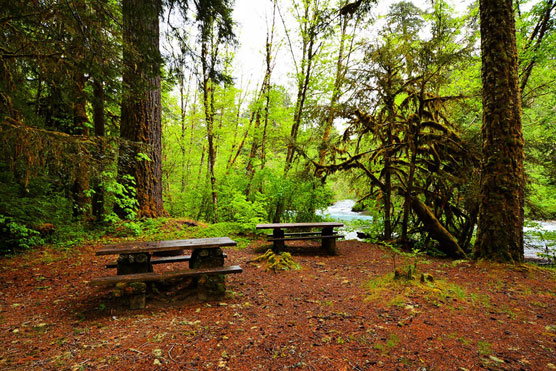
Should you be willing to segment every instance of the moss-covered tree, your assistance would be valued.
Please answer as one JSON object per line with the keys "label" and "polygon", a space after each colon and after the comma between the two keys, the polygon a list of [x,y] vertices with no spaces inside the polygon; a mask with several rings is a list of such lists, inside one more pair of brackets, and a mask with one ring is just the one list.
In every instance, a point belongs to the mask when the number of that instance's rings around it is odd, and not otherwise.
{"label": "moss-covered tree", "polygon": [[521,119],[521,99],[520,95],[514,13],[511,0],[480,0],[480,7],[483,102],[483,120],[482,127],[483,145],[479,217],[477,237],[474,249],[475,257],[498,261],[522,262],[523,258],[524,186],[524,158]]}
{"label": "moss-covered tree", "polygon": [[[138,204],[138,215],[146,217],[157,217],[165,214],[162,197],[161,138],[162,134],[161,121],[161,96],[160,73],[161,58],[159,48],[159,15],[161,8],[161,1],[139,0],[124,0],[122,9],[124,41],[123,97],[122,98],[120,136],[122,140],[118,165],[118,176],[121,183],[125,185],[128,191],[134,187]],[[121,204],[116,211],[120,214],[125,214]]]}

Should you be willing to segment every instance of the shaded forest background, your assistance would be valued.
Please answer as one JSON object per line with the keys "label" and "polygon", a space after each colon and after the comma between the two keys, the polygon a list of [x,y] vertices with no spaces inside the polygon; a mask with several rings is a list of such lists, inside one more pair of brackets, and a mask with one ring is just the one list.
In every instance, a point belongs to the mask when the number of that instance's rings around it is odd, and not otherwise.
{"label": "shaded forest background", "polygon": [[[385,19],[375,19],[371,2],[338,0],[268,1],[266,44],[260,45],[263,74],[238,77],[233,64],[239,40],[235,37],[233,3],[227,0],[87,1],[16,1],[0,10],[0,253],[4,254],[47,242],[72,245],[89,234],[112,233],[139,235],[144,218],[170,216],[226,224],[226,231],[251,232],[259,221],[315,221],[315,212],[337,199],[352,197],[373,216],[374,238],[410,241],[416,246],[450,256],[470,256],[479,212],[482,147],[482,100],[479,4],[473,2],[463,16],[457,15],[450,2],[438,1],[424,9],[405,1],[392,4]],[[535,219],[556,219],[556,89],[555,1],[514,1],[525,162],[525,217]],[[291,56],[293,69],[287,78],[273,74],[279,55]]]}

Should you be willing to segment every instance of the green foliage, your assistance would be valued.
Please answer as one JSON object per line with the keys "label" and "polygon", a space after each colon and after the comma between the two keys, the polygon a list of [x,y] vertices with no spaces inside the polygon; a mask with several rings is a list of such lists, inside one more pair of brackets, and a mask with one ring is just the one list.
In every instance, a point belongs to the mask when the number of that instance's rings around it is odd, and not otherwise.
{"label": "green foliage", "polygon": [[487,341],[478,341],[477,347],[478,349],[478,353],[483,356],[488,356],[488,355],[492,354],[492,345]]}
{"label": "green foliage", "polygon": [[[270,204],[270,209],[273,213],[276,208],[276,204],[280,199],[283,203],[283,214],[281,220],[285,221],[302,222],[314,220],[316,210],[325,208],[330,204],[333,195],[329,188],[316,179],[301,176],[284,178],[280,176],[267,178],[267,192],[272,196]],[[275,216],[271,214],[268,218],[272,220]]]}
{"label": "green foliage", "polygon": [[[174,4],[176,13],[199,12],[169,32],[181,49],[163,68],[170,76],[163,81],[163,179],[165,208],[171,215],[206,221],[216,217],[218,224],[186,231],[201,236],[254,234],[254,224],[275,219],[298,222],[315,220],[315,210],[327,207],[333,199],[367,197],[360,207],[369,211],[374,220],[352,223],[376,240],[384,239],[385,192],[368,176],[362,176],[362,167],[384,184],[387,157],[390,161],[392,195],[390,205],[393,236],[400,235],[406,193],[417,194],[466,249],[472,244],[473,210],[476,205],[479,170],[474,155],[480,153],[481,89],[478,41],[477,5],[471,5],[467,16],[457,17],[448,2],[438,1],[426,10],[404,1],[393,5],[378,30],[364,15],[369,6],[361,4],[356,13],[332,18],[333,2],[291,2],[297,29],[289,32],[291,47],[306,46],[291,54],[307,53],[311,37],[318,48],[301,58],[291,79],[306,96],[300,101],[288,88],[290,81],[281,81],[270,75],[265,89],[247,90],[232,80],[233,38],[231,1],[197,3],[196,8],[186,8],[186,2]],[[16,2],[5,8],[5,32],[0,37],[5,56],[0,61],[0,214],[11,240],[21,240],[24,247],[38,241],[32,230],[42,223],[53,223],[57,231],[46,240],[69,247],[90,235],[88,207],[75,204],[74,181],[86,168],[90,181],[89,188],[78,192],[89,197],[104,195],[104,211],[116,208],[124,213],[105,212],[98,220],[107,232],[121,237],[157,236],[158,222],[137,220],[137,204],[134,178],[126,177],[117,182],[116,169],[120,112],[122,35],[120,3],[83,0],[72,7],[56,2]],[[550,2],[539,1],[517,14],[518,43],[520,47],[520,76],[529,76],[523,92],[523,116],[527,177],[525,213],[531,218],[556,218],[556,131],[554,127],[556,99],[554,91],[556,36],[552,10],[542,41],[536,29]],[[188,76],[184,66],[203,69],[198,47],[211,40],[221,46],[206,71],[209,80],[211,128],[213,137],[216,210],[212,209],[205,96],[196,89],[196,76]],[[358,166],[337,174],[317,175],[313,165],[325,148],[326,165],[337,165],[353,154],[365,152]],[[427,237],[422,224],[412,215],[408,216],[410,237],[421,251],[443,254]],[[104,88],[105,141],[93,136],[96,81]],[[351,123],[342,142],[335,123],[356,109],[372,119]],[[295,147],[290,169],[284,171],[288,149]],[[128,160],[152,161],[144,150]],[[84,99],[86,119],[74,111]],[[544,234],[536,237],[550,245],[555,237]],[[329,139],[325,139],[325,127],[333,122]],[[366,53],[350,54],[353,47],[363,48]],[[197,35],[196,45],[191,44],[186,35]],[[183,96],[173,93],[179,80]],[[299,124],[295,139],[292,133],[293,124]],[[277,50],[270,44],[270,56]],[[468,220],[467,236],[462,232]]]}
{"label": "green foliage", "polygon": [[20,250],[27,249],[36,246],[44,244],[44,240],[38,231],[31,229],[24,225],[16,222],[14,219],[0,214],[0,255],[12,254]]}
{"label": "green foliage", "polygon": [[247,226],[251,225],[253,227],[257,224],[267,219],[268,211],[268,201],[266,196],[259,192],[257,192],[252,196],[252,200],[248,200],[246,195],[239,189],[234,188],[230,185],[224,185],[219,189],[220,201],[222,206],[220,209],[220,216],[222,220],[239,223]]}
{"label": "green foliage", "polygon": [[[383,245],[390,249],[392,254],[393,270],[395,279],[400,279],[415,280],[417,273],[417,265],[419,261],[419,257],[423,255],[423,254],[420,250],[415,248],[410,251],[404,251],[394,244],[388,242],[384,242]],[[409,259],[410,263],[403,265],[405,266],[398,267],[397,261],[401,258]]]}
{"label": "green foliage", "polygon": [[[106,176],[104,180],[100,185],[107,195],[112,197],[114,203],[118,208],[118,209],[123,211],[125,219],[132,220],[136,218],[137,214],[138,202],[136,198],[135,179],[130,175],[124,175],[123,180],[125,184],[120,183],[113,177]],[[119,220],[119,217],[113,211],[105,216],[105,222],[109,223],[113,223]],[[105,172],[104,175],[108,175]]]}

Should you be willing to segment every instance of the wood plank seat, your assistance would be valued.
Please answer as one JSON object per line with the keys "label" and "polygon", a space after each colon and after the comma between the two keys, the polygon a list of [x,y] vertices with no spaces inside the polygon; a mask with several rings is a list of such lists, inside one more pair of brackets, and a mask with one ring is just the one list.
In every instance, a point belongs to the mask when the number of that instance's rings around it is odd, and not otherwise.
{"label": "wood plank seat", "polygon": [[[162,257],[152,257],[150,261],[151,264],[157,264],[174,263],[187,262],[191,260],[191,256],[192,255],[189,254],[185,255],[172,256]],[[106,268],[117,268],[117,260],[106,265]],[[223,254],[224,258],[226,258],[228,254],[224,253]]]}
{"label": "wood plank seat", "polygon": [[[312,231],[308,232],[298,232],[284,233],[284,236],[303,236],[307,235],[310,236],[315,235],[319,236],[322,235],[322,232],[318,231]],[[266,236],[269,238],[275,236],[272,234],[267,234]]]}
{"label": "wood plank seat", "polygon": [[165,272],[157,272],[141,273],[104,277],[93,279],[89,284],[96,286],[100,286],[113,285],[121,282],[126,283],[161,281],[188,277],[189,278],[197,277],[205,275],[217,275],[241,273],[243,269],[237,265],[209,268],[190,269],[177,271]]}
{"label": "wood plank seat", "polygon": [[334,222],[305,222],[301,223],[276,223],[258,224],[255,229],[273,229],[277,228],[281,229],[298,228],[327,228],[342,227],[344,223]]}
{"label": "wood plank seat", "polygon": [[303,240],[312,240],[333,239],[342,238],[345,236],[336,234],[332,235],[328,235],[316,234],[318,235],[306,236],[288,237],[280,238],[276,238],[270,237],[269,236],[268,241],[284,241]]}

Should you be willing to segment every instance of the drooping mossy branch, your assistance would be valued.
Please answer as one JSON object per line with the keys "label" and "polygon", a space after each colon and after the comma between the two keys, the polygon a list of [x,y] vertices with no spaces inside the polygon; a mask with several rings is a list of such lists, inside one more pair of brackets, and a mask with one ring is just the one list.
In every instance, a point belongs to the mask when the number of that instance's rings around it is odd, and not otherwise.
{"label": "drooping mossy branch", "polygon": [[99,173],[115,160],[116,148],[113,138],[72,135],[60,132],[29,126],[12,118],[5,118],[0,124],[0,160],[10,165],[11,170],[22,183],[26,187],[30,179],[37,175],[41,169],[59,170],[64,172],[70,180],[74,180],[79,170],[79,164],[87,164],[93,173]]}

